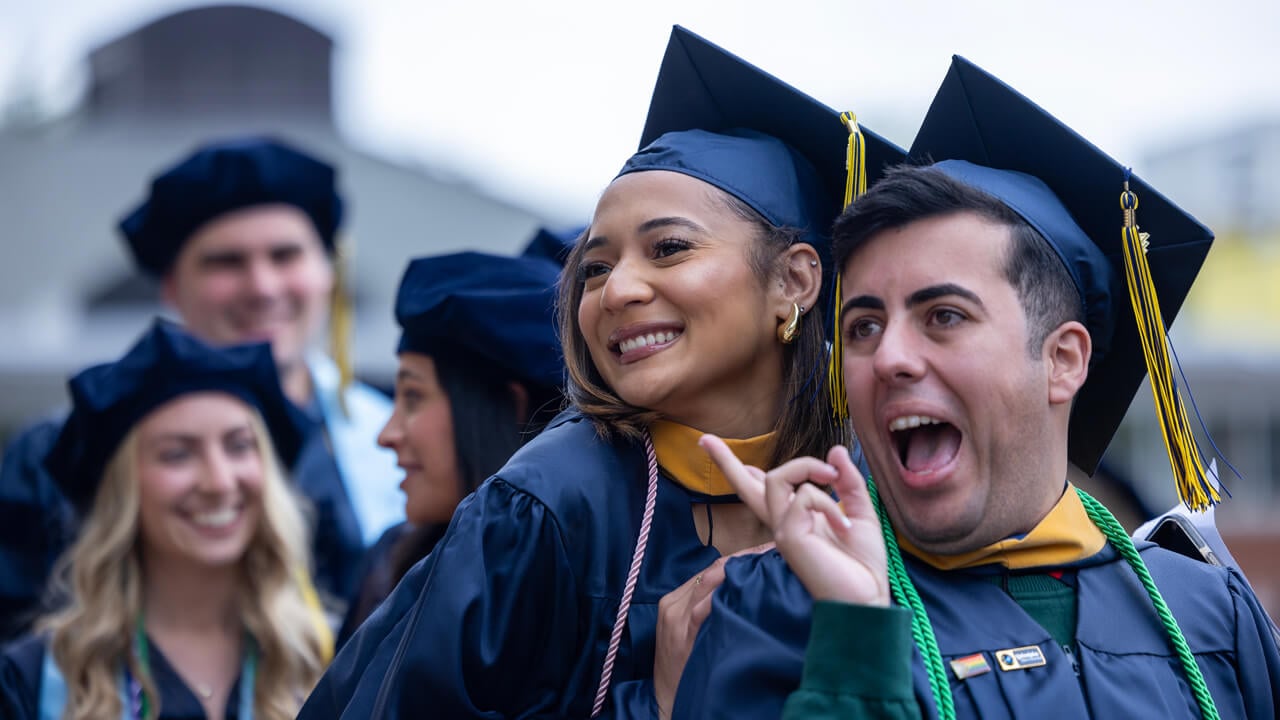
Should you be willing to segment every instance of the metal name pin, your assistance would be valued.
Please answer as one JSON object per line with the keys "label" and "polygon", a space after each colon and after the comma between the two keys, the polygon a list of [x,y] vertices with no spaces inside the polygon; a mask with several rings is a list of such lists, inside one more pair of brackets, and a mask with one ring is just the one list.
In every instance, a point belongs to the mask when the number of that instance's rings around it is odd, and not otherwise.
{"label": "metal name pin", "polygon": [[1035,667],[1045,666],[1046,662],[1045,655],[1038,646],[1033,645],[995,651],[995,655],[998,665],[1002,671],[1023,670]]}

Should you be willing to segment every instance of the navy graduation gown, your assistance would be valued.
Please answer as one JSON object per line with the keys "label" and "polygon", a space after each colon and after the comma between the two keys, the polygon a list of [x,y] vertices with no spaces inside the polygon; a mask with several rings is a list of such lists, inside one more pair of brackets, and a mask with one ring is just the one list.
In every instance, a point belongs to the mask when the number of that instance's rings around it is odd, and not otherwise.
{"label": "navy graduation gown", "polygon": [[[647,483],[647,465],[639,445],[602,442],[589,420],[568,411],[513,456],[507,465],[460,505],[446,534],[428,557],[414,567],[342,650],[301,711],[300,719],[432,716],[458,718],[589,717],[642,516]],[[689,492],[664,477],[659,482],[653,526],[615,666],[610,704],[605,710],[610,716],[649,717],[653,710],[651,684],[658,602],[664,595],[717,560],[718,551],[701,543],[693,523]]]}
{"label": "navy graduation gown", "polygon": [[45,608],[41,602],[56,560],[74,538],[76,525],[74,513],[44,468],[43,460],[53,445],[65,419],[65,412],[57,416],[37,422],[17,434],[5,449],[0,470],[0,537],[0,644],[20,636]]}
{"label": "navy graduation gown", "polygon": [[[9,645],[0,657],[0,718],[7,720],[38,720],[42,667],[47,649],[44,638],[29,635]],[[155,644],[151,643],[148,650],[151,674],[160,696],[160,720],[205,720],[205,711],[196,696],[186,685]],[[238,676],[226,703],[225,720],[238,720],[240,681]]]}
{"label": "navy graduation gown", "polygon": [[[1110,547],[1071,568],[1077,585],[1078,613],[1075,651],[1060,647],[1010,596],[982,575],[1000,571],[991,567],[943,572],[907,557],[907,566],[929,614],[951,684],[958,718],[1062,717],[1127,718],[1139,717],[1198,718],[1201,714],[1147,594],[1127,564]],[[810,630],[811,599],[777,552],[728,562],[726,583],[714,595],[712,612],[701,630],[678,690],[673,718],[747,717],[778,718],[788,695],[799,686]],[[1237,572],[1201,563],[1147,544],[1140,544],[1143,558],[1185,635],[1223,718],[1274,718],[1280,699],[1280,656],[1264,612]],[[1045,666],[1008,672],[996,669],[995,651],[1036,644],[1046,658]],[[914,690],[921,717],[936,718],[921,657],[911,648]],[[982,652],[992,672],[957,681],[948,661]],[[876,663],[878,658],[840,657],[829,660],[855,674],[859,663]]]}
{"label": "navy graduation gown", "polygon": [[331,450],[327,432],[322,425],[318,425],[303,445],[291,474],[299,491],[311,503],[312,533],[312,552],[315,587],[333,599],[345,600],[352,594],[358,580],[359,569],[365,549],[358,521],[352,507],[338,466]]}

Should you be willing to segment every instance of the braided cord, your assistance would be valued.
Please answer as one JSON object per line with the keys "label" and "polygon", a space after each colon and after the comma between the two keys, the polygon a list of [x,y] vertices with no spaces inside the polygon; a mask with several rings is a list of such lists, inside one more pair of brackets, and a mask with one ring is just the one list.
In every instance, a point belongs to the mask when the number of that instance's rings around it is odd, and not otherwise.
{"label": "braided cord", "polygon": [[1103,533],[1111,544],[1126,560],[1144,586],[1167,633],[1170,644],[1179,658],[1193,693],[1199,705],[1204,720],[1217,720],[1219,716],[1214,702],[1199,668],[1181,630],[1153,580],[1130,537],[1106,507],[1081,489],[1075,488],[1089,517]]}
{"label": "braided cord", "polygon": [[879,518],[886,547],[888,577],[892,594],[896,603],[911,610],[912,614],[911,626],[913,639],[923,658],[931,690],[940,720],[954,720],[956,716],[950,686],[932,627],[922,601],[905,567],[892,525],[880,501],[878,492],[872,478],[868,475],[866,482],[871,501]]}
{"label": "braided cord", "polygon": [[590,718],[596,718],[603,710],[610,686],[615,662],[628,617],[629,610],[646,550],[655,509],[657,489],[658,470],[656,454],[651,435],[646,432],[645,441],[648,469],[648,485],[645,506],[631,564],[611,635],[592,711]]}

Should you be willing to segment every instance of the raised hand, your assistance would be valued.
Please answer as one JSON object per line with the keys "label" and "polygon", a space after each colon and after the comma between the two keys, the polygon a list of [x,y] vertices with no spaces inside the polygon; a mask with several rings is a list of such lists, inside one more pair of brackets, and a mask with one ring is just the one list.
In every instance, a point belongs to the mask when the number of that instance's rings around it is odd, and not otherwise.
{"label": "raised hand", "polygon": [[[879,520],[870,500],[865,481],[843,446],[832,447],[825,463],[813,457],[796,458],[768,472],[741,463],[718,437],[706,435],[699,441],[753,512],[772,529],[778,550],[814,598],[855,604],[888,606],[890,598],[885,547]],[[839,503],[817,485],[833,487],[840,499]]]}

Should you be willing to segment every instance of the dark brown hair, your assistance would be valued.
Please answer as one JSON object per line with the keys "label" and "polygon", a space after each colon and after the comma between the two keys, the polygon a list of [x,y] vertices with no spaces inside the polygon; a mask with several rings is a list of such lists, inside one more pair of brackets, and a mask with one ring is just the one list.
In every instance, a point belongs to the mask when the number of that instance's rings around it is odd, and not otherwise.
{"label": "dark brown hair", "polygon": [[835,223],[833,234],[833,250],[836,272],[841,272],[852,254],[873,236],[883,231],[900,228],[916,221],[961,212],[972,212],[985,220],[1009,227],[1010,239],[1002,272],[1017,293],[1027,320],[1029,354],[1037,358],[1049,333],[1070,320],[1083,321],[1084,314],[1080,295],[1063,263],[1044,237],[1024,219],[997,198],[984,191],[961,182],[932,167],[903,165],[890,170],[885,177],[842,213]]}

